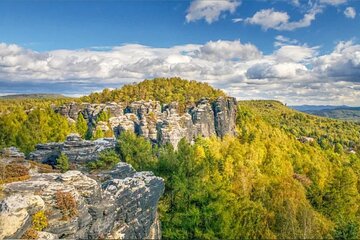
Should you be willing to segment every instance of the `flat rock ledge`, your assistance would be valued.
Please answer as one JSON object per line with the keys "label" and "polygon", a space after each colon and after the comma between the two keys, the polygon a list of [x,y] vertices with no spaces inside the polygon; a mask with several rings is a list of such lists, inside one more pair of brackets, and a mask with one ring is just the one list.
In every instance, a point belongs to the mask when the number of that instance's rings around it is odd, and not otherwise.
{"label": "flat rock ledge", "polygon": [[[160,225],[157,214],[158,201],[164,190],[164,182],[162,178],[154,176],[152,172],[136,172],[130,164],[120,163],[113,170],[90,177],[79,171],[69,171],[65,173],[34,173],[29,180],[4,184],[2,190],[5,196],[0,202],[0,239],[19,239],[31,227],[34,214],[40,211],[45,211],[49,225],[37,234],[40,239],[57,239],[61,238],[68,239],[161,239]],[[60,192],[70,193],[76,203],[76,215],[66,219],[57,202],[55,195]]]}

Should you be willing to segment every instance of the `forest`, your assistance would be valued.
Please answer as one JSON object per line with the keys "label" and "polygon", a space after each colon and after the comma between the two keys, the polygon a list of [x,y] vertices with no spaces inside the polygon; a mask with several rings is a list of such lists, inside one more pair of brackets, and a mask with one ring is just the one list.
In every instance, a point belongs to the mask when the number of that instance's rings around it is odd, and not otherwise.
{"label": "forest", "polygon": [[192,145],[182,140],[176,152],[170,145],[154,148],[146,140],[131,133],[124,133],[119,137],[120,156],[139,170],[151,170],[165,179],[166,185],[165,194],[161,201],[160,210],[164,239],[321,239],[360,239],[360,213],[358,208],[360,183],[360,154],[352,154],[335,144],[330,144],[325,147],[321,144],[323,138],[321,130],[324,126],[337,133],[328,137],[337,142],[348,130],[338,131],[339,123],[325,120],[324,125],[313,126],[315,132],[313,136],[318,138],[319,142],[302,143],[288,127],[297,125],[295,133],[312,122],[305,122],[306,118],[317,118],[304,115],[303,119],[289,117],[286,123],[282,120],[276,122],[278,110],[285,107],[276,102],[260,101],[240,102],[238,122],[238,137],[199,139]]}
{"label": "forest", "polygon": [[[258,101],[242,101],[238,102],[237,135],[220,138],[198,138],[193,145],[182,139],[176,151],[171,145],[159,146],[153,145],[147,140],[130,132],[124,132],[119,136],[117,153],[120,159],[131,164],[138,171],[151,171],[165,179],[166,188],[159,207],[163,239],[360,239],[360,211],[358,203],[360,199],[360,170],[359,137],[360,127],[359,123],[324,118],[310,115],[293,110],[276,101]],[[7,146],[17,146],[27,154],[34,149],[35,144],[53,141],[63,141],[68,133],[76,131],[83,135],[86,131],[84,123],[74,124],[52,110],[51,104],[59,105],[75,99],[21,99],[21,100],[0,100],[0,148]],[[146,80],[139,84],[128,85],[116,90],[106,90],[75,100],[80,101],[94,102],[146,100],[153,99],[163,103],[178,101],[185,107],[202,97],[215,98],[226,94],[205,84],[173,78],[167,79]],[[99,161],[89,166],[90,170],[113,165],[115,153],[102,156],[103,162]],[[302,137],[311,140],[301,141]]]}

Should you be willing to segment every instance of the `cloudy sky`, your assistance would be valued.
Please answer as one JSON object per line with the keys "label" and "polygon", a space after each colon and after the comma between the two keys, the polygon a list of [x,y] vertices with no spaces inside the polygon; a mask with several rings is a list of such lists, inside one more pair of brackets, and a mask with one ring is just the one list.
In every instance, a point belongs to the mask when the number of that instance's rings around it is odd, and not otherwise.
{"label": "cloudy sky", "polygon": [[77,96],[100,90],[106,87],[113,88],[150,78],[178,76],[183,78],[206,82],[240,99],[276,99],[292,105],[307,104],[323,104],[360,106],[360,0],[193,0],[144,1],[104,0],[93,1],[49,0],[0,0],[0,94],[47,92]]}

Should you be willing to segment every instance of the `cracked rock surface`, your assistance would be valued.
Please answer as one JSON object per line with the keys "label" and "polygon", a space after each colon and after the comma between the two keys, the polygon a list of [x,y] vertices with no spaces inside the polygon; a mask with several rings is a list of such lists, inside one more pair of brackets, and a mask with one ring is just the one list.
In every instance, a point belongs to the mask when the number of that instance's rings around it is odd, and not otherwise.
{"label": "cracked rock surface", "polygon": [[[0,239],[19,239],[31,227],[34,214],[41,210],[47,212],[48,226],[37,234],[42,239],[56,239],[60,238],[77,239],[157,239],[161,238],[160,224],[157,215],[157,207],[159,199],[165,189],[163,179],[155,176],[150,172],[136,172],[129,164],[119,163],[113,170],[91,177],[79,171],[69,171],[65,173],[35,173],[26,181],[3,184],[4,197],[0,202]],[[77,214],[69,219],[64,220],[63,213],[57,204],[56,197],[57,192],[69,192],[76,201],[76,210]]]}

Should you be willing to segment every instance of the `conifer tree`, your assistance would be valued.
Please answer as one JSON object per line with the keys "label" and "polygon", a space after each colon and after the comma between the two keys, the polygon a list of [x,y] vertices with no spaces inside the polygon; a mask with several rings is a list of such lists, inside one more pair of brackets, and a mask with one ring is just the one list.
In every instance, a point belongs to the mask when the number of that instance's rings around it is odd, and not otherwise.
{"label": "conifer tree", "polygon": [[76,125],[77,132],[81,135],[82,138],[85,138],[86,134],[88,130],[88,127],[87,122],[84,118],[82,113],[79,113],[77,120]]}

